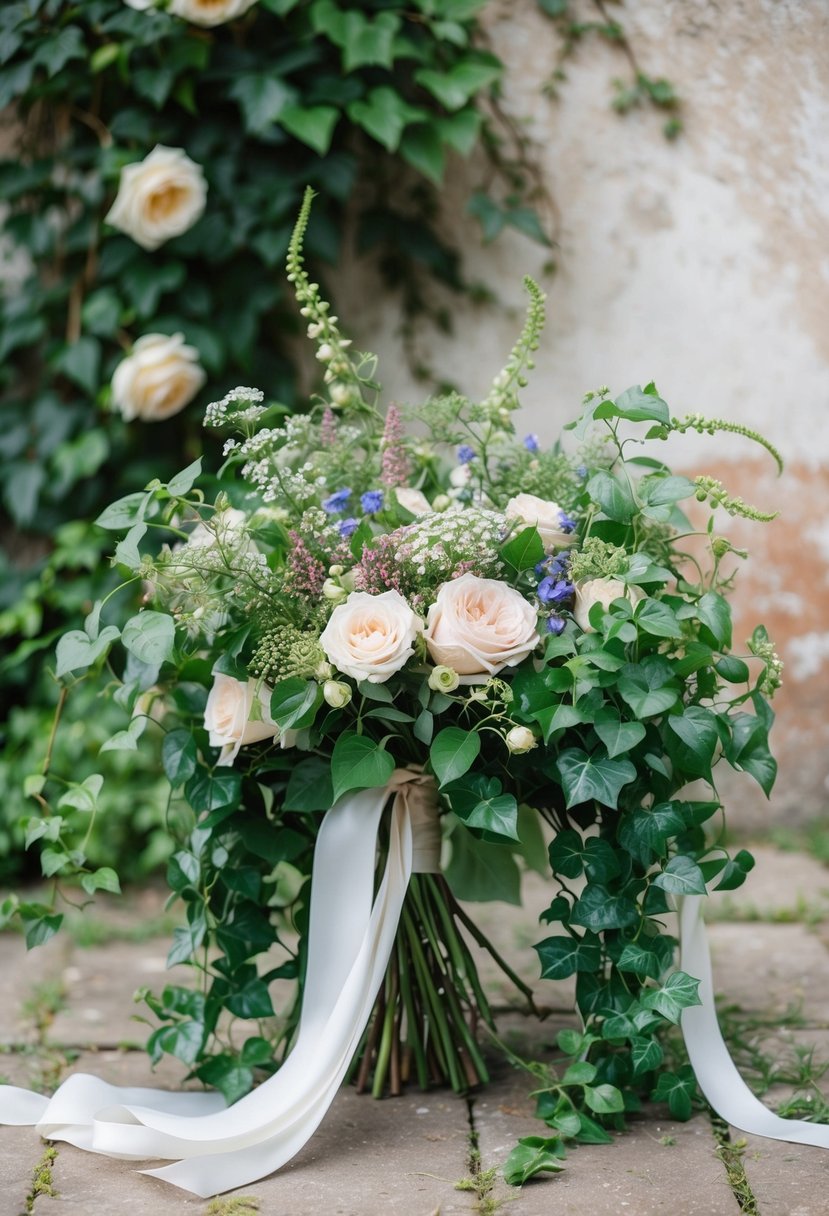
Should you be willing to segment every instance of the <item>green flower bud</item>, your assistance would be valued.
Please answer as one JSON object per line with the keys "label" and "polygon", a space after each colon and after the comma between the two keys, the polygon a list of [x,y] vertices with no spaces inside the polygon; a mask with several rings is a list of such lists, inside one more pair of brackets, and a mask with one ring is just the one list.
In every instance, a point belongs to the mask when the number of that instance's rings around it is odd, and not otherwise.
{"label": "green flower bud", "polygon": [[345,707],[352,699],[352,692],[350,687],[346,683],[333,680],[326,680],[323,686],[323,695],[325,700],[328,705],[335,709],[340,709]]}
{"label": "green flower bud", "polygon": [[443,665],[438,665],[432,671],[428,679],[428,685],[432,690],[444,693],[449,693],[455,690],[459,685],[460,680],[458,674],[450,667]]}

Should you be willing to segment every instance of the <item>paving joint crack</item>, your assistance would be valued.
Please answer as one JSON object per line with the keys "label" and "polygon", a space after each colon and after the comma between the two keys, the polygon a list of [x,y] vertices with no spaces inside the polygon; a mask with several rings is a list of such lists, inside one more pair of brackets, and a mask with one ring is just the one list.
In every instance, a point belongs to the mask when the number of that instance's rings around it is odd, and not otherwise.
{"label": "paving joint crack", "polygon": [[754,1193],[745,1170],[744,1157],[746,1144],[745,1140],[732,1141],[728,1124],[723,1120],[709,1107],[709,1116],[713,1135],[717,1145],[715,1152],[725,1169],[728,1183],[743,1216],[762,1216],[757,1198]]}

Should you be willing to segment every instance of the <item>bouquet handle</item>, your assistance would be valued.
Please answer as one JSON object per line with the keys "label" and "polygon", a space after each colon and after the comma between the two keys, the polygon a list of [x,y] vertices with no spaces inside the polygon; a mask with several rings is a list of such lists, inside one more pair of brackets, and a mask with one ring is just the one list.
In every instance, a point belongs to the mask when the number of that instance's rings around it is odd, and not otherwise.
{"label": "bouquet handle", "polygon": [[[108,1156],[138,1160],[161,1158],[175,1163],[145,1172],[204,1198],[253,1182],[280,1168],[298,1152],[316,1130],[334,1098],[361,1039],[389,961],[413,864],[422,872],[439,872],[440,835],[434,782],[417,771],[396,769],[386,787],[345,795],[325,814],[314,854],[306,981],[297,1041],[279,1072],[227,1109],[217,1093],[171,1093],[159,1090],[112,1086],[89,1074],[74,1074],[49,1099],[12,1086],[0,1086],[0,1123],[34,1125],[41,1135]],[[373,896],[377,838],[382,811],[393,798],[386,865],[377,894]]]}

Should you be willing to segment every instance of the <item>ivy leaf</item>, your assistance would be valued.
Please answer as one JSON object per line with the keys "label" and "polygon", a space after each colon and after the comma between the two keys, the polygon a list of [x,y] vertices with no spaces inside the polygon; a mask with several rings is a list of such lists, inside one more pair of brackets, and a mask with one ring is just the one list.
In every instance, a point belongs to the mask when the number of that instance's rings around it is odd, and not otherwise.
{"label": "ivy leaf", "polygon": [[571,915],[571,923],[597,932],[609,929],[623,929],[639,922],[640,914],[636,904],[632,899],[621,895],[612,895],[605,886],[591,883],[587,885],[574,906]]}
{"label": "ivy leaf", "polygon": [[595,1086],[586,1086],[584,1092],[584,1098],[587,1106],[595,1113],[605,1115],[619,1113],[624,1110],[624,1101],[621,1091],[615,1086],[606,1083]]}
{"label": "ivy leaf", "polygon": [[162,761],[165,773],[171,786],[175,788],[189,780],[195,774],[197,763],[197,749],[194,737],[187,729],[170,730],[164,737],[162,748]]}
{"label": "ivy leaf", "polygon": [[710,591],[700,598],[696,606],[697,617],[710,632],[713,637],[715,644],[721,648],[726,649],[731,646],[732,636],[731,610],[727,601],[718,592]]}
{"label": "ivy leaf", "polygon": [[683,1008],[702,1004],[697,992],[700,981],[681,971],[676,971],[669,976],[665,984],[656,991],[649,991],[641,994],[640,1003],[645,1009],[654,1010],[671,1022],[677,1025]]}
{"label": "ivy leaf", "polygon": [[267,984],[262,979],[256,978],[249,981],[242,989],[228,997],[225,1002],[226,1008],[234,1015],[241,1018],[261,1018],[274,1016],[274,1011]]}
{"label": "ivy leaf", "polygon": [[474,827],[508,839],[519,840],[518,827],[518,807],[515,797],[511,794],[495,794],[480,800],[463,818],[468,827]]}
{"label": "ivy leaf", "polygon": [[652,879],[652,884],[672,894],[685,895],[697,894],[702,896],[706,893],[705,881],[700,866],[689,857],[682,854],[673,858],[668,862],[663,871]]}
{"label": "ivy leaf", "polygon": [[211,772],[200,765],[192,776],[185,783],[185,795],[192,809],[198,814],[209,814],[224,810],[230,812],[238,806],[241,796],[241,774],[230,769]]}
{"label": "ivy leaf", "polygon": [[603,708],[595,715],[594,726],[597,734],[604,744],[610,759],[633,749],[645,736],[646,730],[641,722],[623,722],[615,709],[608,706]]}
{"label": "ivy leaf", "polygon": [[614,400],[615,416],[623,418],[629,421],[653,421],[668,425],[670,421],[670,413],[668,405],[654,391],[648,392],[654,387],[650,385],[643,390],[639,385],[628,388]]}
{"label": "ivy leaf", "polygon": [[117,874],[111,867],[102,867],[89,874],[84,874],[81,878],[81,885],[85,892],[90,895],[99,890],[117,894],[121,892],[120,882]]}
{"label": "ivy leaf", "polygon": [[329,809],[333,803],[333,790],[331,780],[331,764],[327,758],[312,756],[300,762],[291,772],[283,801],[284,810],[302,812],[311,812]]}
{"label": "ivy leaf", "polygon": [[175,627],[173,619],[168,614],[149,610],[144,610],[126,621],[121,637],[124,647],[143,663],[156,666],[172,658],[175,636]]}
{"label": "ivy leaf", "polygon": [[279,121],[281,126],[293,136],[310,147],[321,156],[325,156],[330,148],[334,130],[340,117],[340,111],[334,107],[326,105],[309,106],[288,105],[281,111]]}
{"label": "ivy leaf", "polygon": [[501,548],[500,553],[504,560],[518,572],[533,568],[545,558],[544,546],[537,528],[533,526],[522,529],[518,534],[510,538]]}
{"label": "ivy leaf", "polygon": [[585,873],[589,882],[603,883],[619,875],[621,867],[615,850],[607,840],[599,837],[591,837],[585,841],[584,862]]}
{"label": "ivy leaf", "polygon": [[634,615],[634,619],[639,629],[652,636],[669,638],[673,639],[682,637],[682,626],[674,613],[667,604],[651,598],[647,598],[638,605]]}
{"label": "ivy leaf", "polygon": [[304,729],[312,724],[323,699],[322,690],[316,681],[293,677],[276,683],[271,695],[270,704],[271,716],[282,732],[292,729]]}
{"label": "ivy leaf", "polygon": [[589,720],[589,717],[582,708],[563,702],[552,705],[537,711],[531,715],[541,726],[545,743],[549,742],[551,736],[557,731],[581,724]]}
{"label": "ivy leaf", "polygon": [[447,727],[440,731],[432,743],[430,749],[430,762],[441,787],[463,776],[470,768],[480,753],[481,743],[480,735],[474,731],[466,731],[458,727]]}
{"label": "ivy leaf", "polygon": [[618,835],[620,844],[639,863],[646,866],[657,856],[664,856],[669,838],[685,831],[686,823],[678,804],[667,802],[656,804],[650,808],[637,808],[624,814],[619,824]]}
{"label": "ivy leaf", "polygon": [[513,854],[506,845],[481,839],[459,825],[451,835],[451,858],[446,873],[447,880],[454,894],[458,899],[477,902],[497,901],[517,906],[521,903],[520,889],[521,875]]}
{"label": "ivy leaf", "polygon": [[672,1116],[680,1121],[687,1121],[692,1115],[692,1100],[697,1091],[696,1079],[690,1066],[684,1066],[675,1073],[667,1072],[660,1074],[655,1088],[650,1095],[652,1100],[658,1102],[667,1102]]}
{"label": "ivy leaf", "polygon": [[438,186],[442,184],[445,167],[445,159],[442,142],[434,127],[425,124],[407,129],[401,141],[400,150],[401,156],[418,171]]}
{"label": "ivy leaf", "polygon": [[565,979],[577,972],[593,972],[598,970],[601,962],[601,949],[599,941],[595,934],[588,932],[581,938],[566,936],[556,936],[548,938],[532,947],[537,952],[541,966],[541,977],[553,980]]}
{"label": "ivy leaf", "polygon": [[719,738],[716,714],[704,707],[692,705],[686,707],[682,714],[667,716],[668,735],[666,742],[667,749],[676,767],[689,775],[711,779],[711,766]]}
{"label": "ivy leaf", "polygon": [[529,1179],[543,1172],[560,1172],[565,1168],[560,1159],[564,1149],[559,1137],[548,1138],[531,1136],[521,1138],[509,1155],[503,1168],[505,1182],[513,1186],[521,1186]]}
{"label": "ivy leaf", "polygon": [[55,369],[60,372],[90,395],[95,396],[99,387],[101,348],[99,340],[91,336],[82,336],[63,350],[55,360]]}
{"label": "ivy leaf", "polygon": [[347,791],[383,786],[387,783],[395,766],[393,756],[372,739],[354,732],[344,732],[338,737],[333,750],[331,768],[334,800],[338,801]]}
{"label": "ivy leaf", "polygon": [[86,632],[78,630],[69,631],[59,639],[56,649],[56,665],[55,674],[59,678],[70,672],[86,669],[107,652],[112,642],[120,636],[119,631],[113,624],[104,627],[95,639],[90,638]]}
{"label": "ivy leaf", "polygon": [[629,487],[607,472],[602,471],[591,477],[586,486],[586,490],[592,501],[599,505],[601,509],[608,518],[616,522],[629,523],[638,509]]}
{"label": "ivy leaf", "polygon": [[567,808],[593,800],[611,808],[617,808],[619,794],[622,787],[636,778],[636,769],[629,760],[618,760],[602,757],[595,753],[591,756],[579,748],[568,748],[557,757],[556,764],[565,791]]}
{"label": "ivy leaf", "polygon": [[664,1051],[659,1041],[654,1038],[641,1036],[637,1036],[631,1039],[631,1058],[633,1066],[633,1074],[638,1077],[647,1072],[652,1071],[660,1066],[664,1058]]}
{"label": "ivy leaf", "polygon": [[656,716],[675,705],[679,697],[679,690],[670,666],[658,656],[649,656],[639,664],[630,664],[623,669],[618,682],[619,694],[638,719]]}
{"label": "ivy leaf", "polygon": [[770,752],[768,745],[768,734],[769,724],[759,716],[741,713],[728,717],[732,730],[732,737],[725,749],[726,758],[732,766],[748,773],[756,780],[768,798],[777,775],[777,764]]}
{"label": "ivy leaf", "polygon": [[573,829],[566,829],[557,833],[549,846],[548,852],[552,869],[555,874],[568,878],[576,878],[580,876],[583,870],[584,843],[580,834]]}
{"label": "ivy leaf", "polygon": [[72,59],[85,59],[87,55],[83,33],[80,27],[69,24],[54,36],[41,41],[33,57],[34,63],[45,68],[50,78],[56,76]]}
{"label": "ivy leaf", "polygon": [[235,79],[229,90],[229,95],[239,102],[247,131],[259,135],[265,134],[280,117],[288,104],[296,100],[296,90],[279,77],[271,73],[260,73],[244,72]]}
{"label": "ivy leaf", "polygon": [[422,120],[427,116],[424,111],[408,104],[394,89],[387,87],[379,87],[371,90],[366,99],[353,102],[347,108],[348,117],[391,152],[397,151],[404,128],[410,123]]}
{"label": "ivy leaf", "polygon": [[449,71],[441,72],[428,68],[420,69],[415,72],[415,81],[421,85],[429,92],[449,111],[459,110],[469,102],[475,94],[497,80],[503,71],[503,65],[493,56],[486,56],[477,61],[465,60],[454,65]]}

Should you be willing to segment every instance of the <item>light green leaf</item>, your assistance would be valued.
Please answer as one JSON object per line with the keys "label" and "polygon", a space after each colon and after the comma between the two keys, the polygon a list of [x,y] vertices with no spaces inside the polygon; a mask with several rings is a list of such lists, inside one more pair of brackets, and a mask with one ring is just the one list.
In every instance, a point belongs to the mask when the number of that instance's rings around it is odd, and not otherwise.
{"label": "light green leaf", "polygon": [[101,890],[113,893],[121,893],[120,883],[117,873],[109,867],[101,867],[92,873],[83,875],[81,879],[81,885],[85,892],[91,895],[97,890]]}
{"label": "light green leaf", "polygon": [[710,631],[714,638],[716,644],[723,649],[730,647],[732,640],[732,632],[731,611],[728,602],[718,592],[710,591],[699,599],[697,606],[697,614],[699,619]]}
{"label": "light green leaf", "polygon": [[101,630],[96,639],[92,640],[85,632],[76,630],[64,634],[58,641],[56,649],[56,665],[55,674],[59,678],[70,672],[84,669],[90,666],[107,652],[112,642],[119,637],[119,630],[113,625],[108,625]]}
{"label": "light green leaf", "polygon": [[277,683],[271,694],[270,707],[271,716],[282,731],[306,728],[312,724],[323,699],[322,689],[315,681],[293,677]]}
{"label": "light green leaf", "polygon": [[350,790],[378,787],[386,784],[395,766],[393,756],[373,740],[353,732],[345,732],[337,738],[332,755],[332,771],[333,793],[336,802]]}
{"label": "light green leaf", "polygon": [[663,871],[652,879],[652,884],[672,894],[685,895],[698,894],[703,896],[706,892],[705,882],[700,866],[690,858],[684,855],[680,855],[673,858],[668,862]]}
{"label": "light green leaf", "polygon": [[653,1009],[675,1025],[679,1022],[681,1013],[684,1008],[702,1004],[698,992],[700,981],[681,971],[676,971],[669,976],[666,982],[660,989],[643,993],[639,1001],[645,1009]]}
{"label": "light green leaf", "polygon": [[142,662],[151,665],[157,665],[172,658],[175,635],[175,627],[173,619],[168,614],[145,609],[128,620],[124,627],[121,637],[124,647]]}
{"label": "light green leaf", "polygon": [[592,501],[599,505],[606,516],[615,522],[629,523],[636,511],[637,507],[628,485],[619,480],[607,472],[602,471],[591,477],[585,488]]}
{"label": "light green leaf", "polygon": [[430,762],[441,786],[457,779],[468,771],[480,753],[481,739],[477,732],[464,730],[458,727],[447,727],[440,731],[431,744],[430,753]]}
{"label": "light green leaf", "polygon": [[529,1179],[543,1172],[561,1172],[565,1167],[559,1159],[564,1150],[559,1137],[548,1138],[532,1136],[522,1138],[508,1156],[503,1168],[505,1182],[513,1186],[521,1186]]}

